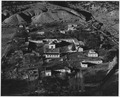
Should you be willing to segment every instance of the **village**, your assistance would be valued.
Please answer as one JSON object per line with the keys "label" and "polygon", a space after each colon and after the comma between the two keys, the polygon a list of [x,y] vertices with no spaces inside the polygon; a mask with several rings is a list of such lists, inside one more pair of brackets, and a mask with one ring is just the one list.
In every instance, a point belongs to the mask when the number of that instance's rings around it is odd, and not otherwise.
{"label": "village", "polygon": [[[22,79],[30,81],[34,81],[39,79],[49,77],[54,78],[66,79],[66,77],[69,77],[69,79],[74,78],[76,78],[75,79],[81,75],[82,76],[81,80],[84,80],[82,71],[80,71],[81,72],[78,76],[75,74],[79,73],[79,70],[86,70],[89,68],[94,67],[94,66],[103,64],[103,60],[99,54],[93,49],[84,50],[84,45],[85,45],[83,41],[79,41],[75,38],[65,38],[63,39],[62,37],[57,39],[57,38],[52,39],[54,38],[37,39],[33,39],[28,35],[35,32],[30,32],[30,31],[29,27],[25,27],[27,28],[25,29],[24,25],[20,25],[18,29],[19,29],[19,33],[21,30],[21,33],[26,31],[27,35],[22,38],[22,42],[23,41],[21,45],[23,45],[22,50],[22,58],[24,61],[23,65],[18,63],[19,66],[20,64],[20,68],[16,69],[8,73],[11,74],[11,79],[16,78],[23,80]],[[72,25],[68,25],[68,30],[66,31],[72,31],[77,30],[74,28],[78,26],[77,25],[73,26]],[[84,82],[80,83],[82,84],[77,85],[77,87],[79,87],[77,91],[79,91],[79,90],[81,86],[81,92],[85,91],[84,88]],[[38,30],[37,34],[37,38],[38,37],[44,36],[45,32],[39,32]],[[14,41],[21,41],[21,37],[19,36],[18,36],[14,38]],[[72,85],[70,89],[74,86],[75,88],[76,86],[76,85],[72,84],[73,82],[69,83]],[[17,73],[18,71],[19,73],[19,74]]]}
{"label": "village", "polygon": [[[32,82],[39,79],[42,85],[42,80],[46,78],[54,79],[55,78],[64,80],[68,79],[69,80],[67,88],[70,88],[70,91],[77,91],[81,93],[85,92],[85,90],[84,73],[90,69],[94,68],[96,66],[103,66],[104,62],[104,55],[100,56],[98,50],[97,53],[95,48],[87,49],[86,50],[84,41],[78,40],[77,38],[73,37],[62,37],[54,36],[54,35],[49,37],[48,33],[54,33],[56,32],[52,32],[46,31],[48,32],[43,31],[43,29],[41,32],[41,24],[40,26],[36,24],[34,28],[24,25],[19,25],[18,28],[18,32],[14,37],[10,43],[14,44],[14,46],[15,46],[14,42],[18,43],[22,43],[18,45],[21,49],[22,50],[17,50],[16,53],[17,54],[21,53],[21,57],[19,56],[23,61],[23,63],[17,63],[17,64],[16,68],[12,71],[8,72],[8,74],[9,74],[7,78],[14,79],[18,78],[16,79],[26,80]],[[68,24],[65,30],[58,30],[57,34],[59,35],[59,33],[65,36],[67,32],[67,34],[71,32],[73,33],[77,33],[78,32],[74,32],[79,28],[76,24]],[[104,67],[106,73],[108,71],[106,71],[108,67],[106,64]],[[35,91],[37,92],[35,93],[41,93],[39,89]],[[48,36],[46,36],[46,32],[47,33]],[[40,31],[38,30],[40,27]],[[70,80],[75,79],[72,81]],[[13,55],[15,54],[14,52]],[[17,67],[19,66],[20,68]],[[78,82],[80,81],[81,83]]]}
{"label": "village", "polygon": [[[102,91],[104,95],[105,92],[103,88],[104,86],[111,77],[112,76],[117,76],[113,74],[118,71],[118,42],[116,37],[104,28],[104,23],[95,19],[89,12],[85,11],[81,11],[80,14],[75,10],[63,7],[54,9],[48,9],[40,7],[42,8],[38,10],[36,9],[33,10],[37,13],[32,13],[32,8],[27,14],[27,11],[22,11],[15,14],[4,20],[2,25],[4,29],[8,35],[3,35],[3,42],[4,48],[2,48],[3,52],[2,51],[1,77],[3,85],[2,86],[3,90],[2,90],[3,95],[34,95],[41,96],[45,95],[60,96],[73,96],[100,95],[99,93]],[[4,91],[4,89],[11,88],[11,93],[8,91]],[[9,36],[10,36],[10,40],[6,41],[8,36]],[[11,32],[8,34],[9,30],[5,30],[8,28]],[[54,6],[49,4],[48,4],[50,6]],[[26,15],[29,14],[30,16]],[[15,29],[15,31],[12,30]],[[6,82],[9,81],[9,83]]]}

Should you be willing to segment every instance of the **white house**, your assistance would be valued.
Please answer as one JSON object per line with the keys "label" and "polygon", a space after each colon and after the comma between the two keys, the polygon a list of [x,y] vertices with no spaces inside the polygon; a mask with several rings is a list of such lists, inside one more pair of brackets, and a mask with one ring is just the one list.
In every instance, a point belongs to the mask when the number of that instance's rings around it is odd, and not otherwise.
{"label": "white house", "polygon": [[24,26],[23,25],[19,25],[19,28],[23,28]]}
{"label": "white house", "polygon": [[51,76],[52,75],[51,70],[45,70],[45,76]]}
{"label": "white house", "polygon": [[28,79],[28,77],[29,79],[28,74],[24,74],[22,77],[22,79]]}
{"label": "white house", "polygon": [[97,64],[100,64],[104,62],[101,60],[94,60],[92,61],[87,61],[89,62]]}
{"label": "white house", "polygon": [[59,69],[54,71],[58,71],[63,73],[68,72],[66,73],[71,73],[71,70],[69,69]]}
{"label": "white house", "polygon": [[71,38],[67,39],[60,39],[60,41],[64,41],[68,42],[73,43],[74,40]]}
{"label": "white house", "polygon": [[98,57],[98,54],[93,50],[89,50],[88,55],[88,57]]}
{"label": "white house", "polygon": [[43,43],[43,41],[41,40],[33,40],[29,39],[29,42],[37,43],[40,44],[38,43]]}
{"label": "white house", "polygon": [[49,49],[55,49],[55,44],[49,44],[48,47],[49,45]]}
{"label": "white house", "polygon": [[37,32],[37,34],[42,35],[44,35],[45,32],[41,31],[42,32]]}
{"label": "white house", "polygon": [[57,41],[57,39],[42,39],[45,41],[50,42]]}
{"label": "white house", "polygon": [[44,54],[45,58],[60,58],[60,54]]}
{"label": "white house", "polygon": [[80,64],[82,68],[87,68],[88,66],[88,64],[84,63],[81,62]]}
{"label": "white house", "polygon": [[104,62],[103,61],[99,59],[100,60],[95,59],[97,60],[85,60],[82,62],[88,62],[96,64],[100,64]]}
{"label": "white house", "polygon": [[83,52],[83,48],[79,47],[78,48],[78,52]]}
{"label": "white house", "polygon": [[60,58],[60,53],[59,48],[57,48],[56,49],[55,44],[45,44],[44,47],[44,54],[45,58]]}

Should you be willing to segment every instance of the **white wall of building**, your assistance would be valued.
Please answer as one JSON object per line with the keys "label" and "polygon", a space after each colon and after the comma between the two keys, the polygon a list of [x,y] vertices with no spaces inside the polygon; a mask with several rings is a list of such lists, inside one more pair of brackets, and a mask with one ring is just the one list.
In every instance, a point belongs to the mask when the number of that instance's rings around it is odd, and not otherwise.
{"label": "white wall of building", "polygon": [[78,48],[78,52],[83,52],[83,48],[79,47]]}
{"label": "white wall of building", "polygon": [[94,50],[89,50],[88,55],[88,57],[98,57],[98,55],[95,51],[94,53]]}
{"label": "white wall of building", "polygon": [[51,76],[52,74],[50,70],[46,71],[45,72],[45,76]]}
{"label": "white wall of building", "polygon": [[86,61],[88,62],[95,63],[96,64],[100,64],[104,62],[101,60],[97,60],[95,61]]}
{"label": "white wall of building", "polygon": [[60,58],[60,57],[59,53],[58,55],[52,55],[48,54],[50,55],[46,54],[45,57],[48,58]]}
{"label": "white wall of building", "polygon": [[49,47],[49,49],[55,49],[55,44],[50,44]]}
{"label": "white wall of building", "polygon": [[98,57],[98,54],[94,53],[90,53],[89,52],[88,57]]}

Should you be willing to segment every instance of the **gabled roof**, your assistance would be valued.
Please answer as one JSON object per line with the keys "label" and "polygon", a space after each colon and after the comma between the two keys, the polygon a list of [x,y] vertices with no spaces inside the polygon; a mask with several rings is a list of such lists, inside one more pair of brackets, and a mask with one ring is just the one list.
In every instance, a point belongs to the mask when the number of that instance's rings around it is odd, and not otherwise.
{"label": "gabled roof", "polygon": [[45,44],[44,47],[44,53],[59,53],[59,48],[51,49],[49,49],[49,45],[51,44]]}

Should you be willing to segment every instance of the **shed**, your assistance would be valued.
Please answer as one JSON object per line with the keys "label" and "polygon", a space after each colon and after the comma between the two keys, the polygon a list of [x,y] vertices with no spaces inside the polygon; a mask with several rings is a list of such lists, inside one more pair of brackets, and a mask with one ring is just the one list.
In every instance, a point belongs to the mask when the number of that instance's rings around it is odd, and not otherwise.
{"label": "shed", "polygon": [[51,76],[52,75],[51,70],[45,70],[45,76]]}
{"label": "shed", "polygon": [[88,55],[88,57],[98,57],[98,54],[93,50],[89,50]]}
{"label": "shed", "polygon": [[78,47],[78,52],[83,52],[83,48],[82,47]]}

